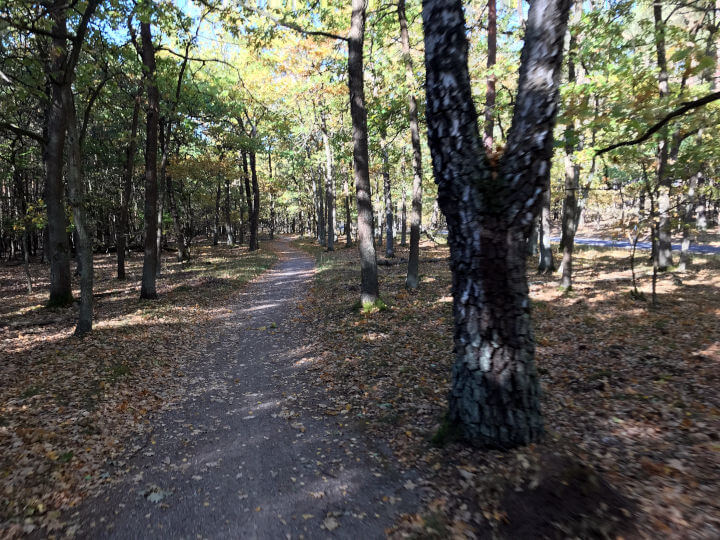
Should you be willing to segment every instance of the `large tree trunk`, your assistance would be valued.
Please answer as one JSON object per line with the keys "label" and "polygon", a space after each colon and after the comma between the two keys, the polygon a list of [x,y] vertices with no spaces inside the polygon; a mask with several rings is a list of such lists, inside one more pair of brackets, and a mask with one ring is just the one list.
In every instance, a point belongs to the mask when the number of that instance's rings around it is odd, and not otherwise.
{"label": "large tree trunk", "polygon": [[[70,86],[70,81],[66,77],[67,48],[65,38],[55,37],[52,41],[50,57],[47,68],[47,73],[50,89],[50,99],[46,110],[45,137],[43,156],[45,168],[45,187],[44,200],[47,211],[47,257],[50,264],[50,292],[48,306],[66,306],[72,302],[72,288],[65,204],[63,176],[64,153],[66,133],[66,116],[63,110],[63,86]],[[57,34],[67,34],[65,4],[57,0],[52,6],[50,13],[53,19],[53,32]]]}
{"label": "large tree trunk", "polygon": [[157,251],[156,247],[157,231],[158,201],[157,166],[158,139],[159,103],[159,92],[155,78],[155,54],[152,38],[150,24],[146,22],[141,22],[142,59],[145,70],[145,80],[148,106],[146,120],[145,177],[145,194],[144,211],[145,231],[143,267],[140,297],[144,299],[157,299],[156,282]]}
{"label": "large tree trunk", "polygon": [[369,163],[367,121],[367,113],[364,92],[363,48],[364,40],[366,8],[366,0],[352,0],[352,10],[348,49],[348,79],[352,125],[354,174],[356,191],[358,219],[358,245],[361,268],[361,304],[365,306],[374,305],[379,297],[379,290],[376,253],[373,236],[373,214],[369,173]]}
{"label": "large tree trunk", "polygon": [[65,85],[63,89],[63,106],[66,116],[68,151],[68,161],[67,176],[69,201],[72,208],[77,242],[77,254],[80,270],[80,286],[81,296],[78,321],[75,330],[75,335],[82,336],[92,330],[93,312],[93,265],[92,234],[88,225],[86,210],[85,190],[82,166],[82,159],[80,135],[78,130],[74,98],[70,85]]}
{"label": "large tree trunk", "polygon": [[129,205],[132,192],[132,183],[134,171],[134,163],[137,145],[137,134],[141,97],[139,93],[134,99],[133,112],[130,133],[130,139],[125,151],[125,165],[123,173],[123,183],[119,216],[116,247],[117,247],[117,278],[121,280],[125,279],[125,258],[127,249],[127,245],[129,224]]}
{"label": "large tree trunk", "polygon": [[505,152],[497,165],[485,153],[472,96],[467,59],[468,48],[462,1],[426,0],[422,3],[425,34],[428,137],[439,201],[448,223],[453,284],[456,360],[453,368],[448,420],[468,440],[476,444],[504,448],[536,441],[542,434],[538,378],[534,362],[534,347],[526,273],[526,239],[548,186],[563,43],[570,0],[535,0],[531,5],[521,61],[516,104]]}
{"label": "large tree trunk", "polygon": [[415,88],[416,83],[413,70],[405,7],[405,0],[398,0],[398,15],[406,83],[409,87],[408,100],[408,111],[413,157],[412,156],[413,179],[410,226],[410,245],[407,274],[405,286],[409,289],[417,289],[419,282],[419,251],[420,231],[422,216],[422,168],[421,149]]}

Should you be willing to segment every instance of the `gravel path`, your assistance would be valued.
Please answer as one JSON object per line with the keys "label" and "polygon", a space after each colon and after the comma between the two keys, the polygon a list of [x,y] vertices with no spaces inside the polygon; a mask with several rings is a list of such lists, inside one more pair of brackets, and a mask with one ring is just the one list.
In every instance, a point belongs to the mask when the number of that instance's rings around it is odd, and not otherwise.
{"label": "gravel path", "polygon": [[382,538],[398,513],[412,511],[417,504],[411,471],[399,471],[388,449],[366,440],[361,433],[349,427],[350,415],[326,410],[322,401],[324,391],[305,369],[313,357],[311,330],[297,308],[309,289],[315,262],[282,239],[276,245],[282,257],[275,267],[246,287],[216,326],[217,330],[208,344],[201,360],[188,372],[189,386],[185,400],[156,418],[148,440],[127,462],[114,464],[129,471],[123,480],[98,497],[88,500],[73,517],[79,525],[77,536],[93,538]]}

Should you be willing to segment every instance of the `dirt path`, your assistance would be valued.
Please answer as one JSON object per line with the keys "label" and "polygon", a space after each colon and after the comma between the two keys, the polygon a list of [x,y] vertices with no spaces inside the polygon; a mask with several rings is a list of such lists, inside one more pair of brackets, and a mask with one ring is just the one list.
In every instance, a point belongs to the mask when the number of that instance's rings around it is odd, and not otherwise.
{"label": "dirt path", "polygon": [[123,480],[96,498],[88,500],[74,515],[80,538],[380,538],[397,514],[415,509],[415,493],[402,487],[413,474],[398,470],[389,451],[365,440],[361,434],[348,427],[348,414],[324,414],[323,391],[304,369],[312,355],[311,335],[297,308],[310,286],[315,262],[283,240],[276,244],[282,256],[275,267],[244,289],[219,325],[202,358],[188,374],[189,384],[186,400],[154,419],[152,434],[127,462],[116,462],[113,467],[128,471]]}

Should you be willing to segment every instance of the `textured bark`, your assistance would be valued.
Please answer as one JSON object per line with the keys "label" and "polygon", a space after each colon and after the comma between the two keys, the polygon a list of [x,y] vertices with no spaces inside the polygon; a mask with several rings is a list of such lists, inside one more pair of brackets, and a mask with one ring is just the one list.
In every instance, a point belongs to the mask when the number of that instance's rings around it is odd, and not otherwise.
{"label": "textured bark", "polygon": [[392,201],[389,158],[386,144],[383,142],[382,148],[383,162],[383,167],[382,171],[383,181],[384,203],[385,211],[385,235],[386,239],[385,248],[385,255],[388,259],[394,257],[394,219]]}
{"label": "textured bark", "polygon": [[324,191],[322,178],[323,178],[322,174],[319,170],[314,173],[313,184],[316,188],[317,228],[317,234],[320,245],[325,246],[327,245],[326,236],[326,213],[324,197]]}
{"label": "textured bark", "polygon": [[125,258],[127,246],[129,223],[129,205],[132,192],[132,182],[134,171],[134,164],[137,145],[137,133],[139,121],[139,114],[141,97],[139,93],[134,100],[133,110],[130,133],[130,139],[125,150],[125,166],[123,172],[123,183],[117,233],[117,278],[120,280],[125,279]]}
{"label": "textured bark", "polygon": [[155,77],[155,54],[152,38],[150,24],[141,21],[142,59],[145,70],[145,82],[147,97],[146,130],[145,163],[145,193],[144,212],[145,230],[143,266],[140,297],[144,299],[157,299],[156,282],[157,251],[156,247],[158,210],[157,205],[158,194],[157,173],[158,135],[159,107],[159,93]]}
{"label": "textured bark", "polygon": [[539,401],[539,383],[534,362],[534,348],[526,274],[526,240],[548,185],[560,71],[569,0],[536,0],[531,4],[521,62],[516,104],[505,151],[497,166],[489,162],[478,130],[477,113],[473,103],[467,61],[468,48],[462,1],[426,0],[422,3],[425,34],[428,137],[439,203],[447,219],[453,278],[455,362],[453,368],[448,421],[458,426],[465,438],[476,444],[502,448],[529,443],[541,437],[542,429]]}
{"label": "textured bark", "polygon": [[234,245],[234,241],[233,226],[231,216],[231,202],[230,183],[230,179],[226,178],[225,184],[224,217],[226,232],[226,242],[228,246]]}
{"label": "textured bark", "polygon": [[405,286],[409,289],[417,289],[419,282],[418,274],[419,270],[419,251],[420,231],[422,216],[422,168],[421,149],[416,97],[415,92],[415,79],[413,69],[405,8],[405,0],[398,0],[398,14],[400,29],[400,34],[405,72],[406,83],[410,89],[408,96],[408,112],[413,156],[412,160],[413,178],[410,227],[410,245],[407,274]]}
{"label": "textured bark", "polygon": [[67,177],[69,201],[72,208],[77,242],[77,254],[80,270],[80,288],[81,294],[78,321],[75,330],[75,335],[82,336],[92,330],[93,314],[93,264],[92,233],[89,228],[86,210],[86,203],[80,135],[78,128],[74,98],[70,85],[65,85],[63,89],[63,107],[66,116],[67,132]]}
{"label": "textured bark", "polygon": [[[43,150],[43,157],[45,168],[45,185],[44,200],[47,211],[47,257],[50,264],[50,286],[49,305],[64,306],[72,302],[72,291],[67,223],[65,211],[63,173],[65,140],[66,136],[66,116],[63,110],[63,86],[71,84],[66,79],[67,46],[64,38],[53,38],[49,61],[46,68],[50,89],[49,103],[45,112],[45,142]],[[67,34],[65,6],[61,1],[55,1],[49,10],[53,21],[53,32],[59,34]]]}
{"label": "textured bark", "polygon": [[539,252],[538,273],[552,273],[555,269],[555,265],[551,246],[550,213],[550,192],[548,187],[545,191],[542,198],[542,205],[539,223]]}
{"label": "textured bark", "polygon": [[379,294],[376,252],[373,237],[373,214],[369,173],[368,137],[367,128],[367,114],[364,91],[363,52],[366,10],[367,6],[366,0],[352,0],[351,25],[348,44],[348,79],[352,125],[354,174],[357,200],[358,224],[358,245],[361,267],[361,301],[363,305],[373,304],[378,300]]}
{"label": "textured bark", "polygon": [[[276,217],[275,212],[275,205],[274,198],[272,193],[269,194],[270,204],[270,228],[269,232],[270,236],[270,240],[274,239]],[[268,156],[268,161],[269,179],[271,182],[273,177],[272,162],[272,155],[269,151]]]}

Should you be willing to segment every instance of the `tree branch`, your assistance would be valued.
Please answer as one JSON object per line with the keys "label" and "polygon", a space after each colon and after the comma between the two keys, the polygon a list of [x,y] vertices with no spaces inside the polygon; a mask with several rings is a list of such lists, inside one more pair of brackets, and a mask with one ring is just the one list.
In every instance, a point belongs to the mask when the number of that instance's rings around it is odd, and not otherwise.
{"label": "tree branch", "polygon": [[247,5],[243,5],[243,8],[262,16],[268,19],[277,25],[285,28],[290,29],[307,36],[319,36],[348,42],[350,38],[327,32],[321,31],[313,31],[305,29],[294,23],[283,19],[279,19],[264,10],[252,7]]}
{"label": "tree branch", "polygon": [[10,131],[18,135],[28,137],[33,139],[41,143],[44,143],[44,139],[42,135],[30,130],[21,127],[9,122],[0,121],[0,129]]}
{"label": "tree branch", "polygon": [[634,139],[617,143],[611,145],[596,151],[595,155],[601,155],[617,148],[626,146],[637,145],[649,139],[652,135],[660,130],[674,118],[681,116],[692,110],[703,106],[707,104],[720,99],[720,91],[707,95],[697,100],[683,103],[681,107],[669,113],[640,136]]}

